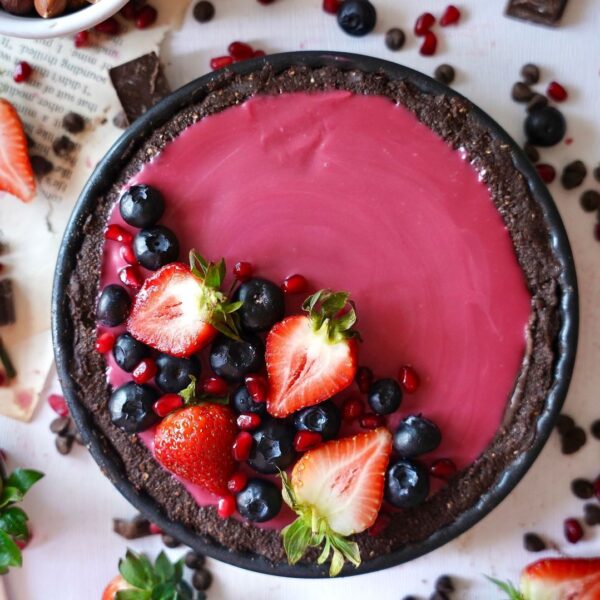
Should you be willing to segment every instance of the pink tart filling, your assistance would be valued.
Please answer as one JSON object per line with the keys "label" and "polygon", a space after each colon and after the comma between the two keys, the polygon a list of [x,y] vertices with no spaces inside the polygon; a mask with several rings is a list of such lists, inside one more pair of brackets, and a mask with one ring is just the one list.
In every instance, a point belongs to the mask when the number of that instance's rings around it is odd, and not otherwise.
{"label": "pink tart filling", "polygon": [[[471,464],[487,447],[499,427],[524,356],[531,298],[507,231],[487,189],[471,165],[404,108],[380,97],[358,96],[345,92],[259,96],[201,121],[187,129],[130,182],[148,184],[163,192],[167,208],[161,222],[178,234],[182,261],[192,247],[213,261],[224,256],[230,268],[239,261],[251,262],[256,274],[280,283],[293,274],[306,276],[311,292],[323,288],[349,291],[356,304],[361,336],[359,363],[370,367],[378,377],[398,377],[401,365],[413,364],[421,380],[417,392],[405,395],[399,411],[387,420],[392,431],[401,418],[418,412],[437,423],[442,433],[442,445],[422,459],[427,465],[439,458],[450,458],[459,469]],[[127,265],[115,240],[105,242],[101,286],[119,282],[118,271]],[[108,352],[108,381],[116,388],[132,378],[119,369]],[[200,505],[216,504],[218,499],[197,486],[181,481]],[[258,526],[277,529],[292,519],[286,506],[276,519]],[[108,222],[136,232],[124,223],[116,206]],[[152,450],[153,429],[139,435]],[[355,385],[342,396],[360,395]],[[290,306],[297,306],[299,298],[289,297]]]}

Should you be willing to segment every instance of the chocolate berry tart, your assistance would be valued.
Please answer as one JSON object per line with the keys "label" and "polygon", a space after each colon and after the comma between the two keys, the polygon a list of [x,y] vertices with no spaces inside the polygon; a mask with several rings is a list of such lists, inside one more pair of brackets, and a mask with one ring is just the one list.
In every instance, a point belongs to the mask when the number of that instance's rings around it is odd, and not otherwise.
{"label": "chocolate berry tart", "polygon": [[568,244],[550,199],[512,141],[468,101],[411,71],[367,58],[308,54],[271,57],[201,79],[154,110],[111,153],[83,194],[62,249],[55,292],[55,333],[60,374],[73,411],[94,455],[123,492],[171,533],[214,556],[260,570],[303,576],[367,571],[411,558],[448,540],[489,511],[515,485],[544,443],[568,385],[575,343],[576,292]]}

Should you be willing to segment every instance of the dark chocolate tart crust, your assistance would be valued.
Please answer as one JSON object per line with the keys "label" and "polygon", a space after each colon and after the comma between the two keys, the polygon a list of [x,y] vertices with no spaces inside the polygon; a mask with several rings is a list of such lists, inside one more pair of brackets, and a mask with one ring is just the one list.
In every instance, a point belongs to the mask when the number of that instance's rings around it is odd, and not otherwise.
{"label": "dark chocolate tart crust", "polygon": [[257,61],[209,78],[176,113],[165,114],[160,105],[152,110],[143,130],[137,126],[128,144],[118,147],[118,170],[110,166],[111,180],[92,180],[79,202],[88,205],[75,213],[63,245],[54,292],[54,336],[61,381],[83,436],[103,470],[127,497],[178,538],[222,560],[256,570],[294,576],[321,576],[327,572],[311,563],[288,567],[279,534],[231,519],[221,520],[213,507],[199,507],[187,491],[156,462],[135,435],[128,435],[111,424],[106,406],[110,395],[103,358],[95,350],[95,305],[98,294],[105,222],[123,184],[185,129],[202,118],[240,103],[255,94],[344,89],[359,94],[384,96],[406,108],[453,147],[463,149],[491,190],[492,198],[512,237],[514,248],[532,296],[527,349],[502,425],[484,454],[423,505],[397,514],[389,528],[377,538],[364,534],[356,536],[363,560],[359,573],[409,560],[455,537],[491,510],[514,486],[537,455],[549,433],[566,393],[574,358],[577,330],[577,293],[569,246],[552,202],[530,166],[507,135],[469,101],[413,71],[376,60],[340,54],[321,61],[318,53],[301,53],[295,67],[295,54],[281,55],[288,59]]}

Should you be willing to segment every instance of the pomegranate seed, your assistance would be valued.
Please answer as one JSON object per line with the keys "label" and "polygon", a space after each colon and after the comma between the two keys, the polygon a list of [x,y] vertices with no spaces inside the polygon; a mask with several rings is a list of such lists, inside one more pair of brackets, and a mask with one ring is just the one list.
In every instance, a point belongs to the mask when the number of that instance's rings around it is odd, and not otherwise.
{"label": "pomegranate seed", "polygon": [[437,38],[433,32],[426,32],[424,40],[419,51],[421,55],[425,56],[429,56],[434,55],[437,47]]}
{"label": "pomegranate seed", "polygon": [[103,354],[112,350],[115,340],[115,336],[111,333],[105,332],[99,335],[98,335],[95,346],[96,351]]}
{"label": "pomegranate seed", "polygon": [[249,375],[245,377],[245,385],[250,395],[255,402],[262,403],[266,401],[268,388],[267,382],[263,376],[259,375]]}
{"label": "pomegranate seed", "polygon": [[367,367],[362,366],[358,367],[355,379],[357,383],[359,390],[363,393],[368,393],[370,387],[373,381],[373,374],[371,370]]}
{"label": "pomegranate seed", "polygon": [[297,452],[304,452],[319,445],[322,441],[322,436],[319,432],[305,431],[299,431],[295,434],[293,443],[294,447]]}
{"label": "pomegranate seed", "polygon": [[540,177],[545,183],[549,184],[553,182],[556,176],[556,172],[553,166],[546,164],[537,164],[536,169]]}
{"label": "pomegranate seed", "polygon": [[453,24],[455,24],[459,21],[461,14],[459,10],[456,6],[452,5],[448,5],[444,12],[444,13],[440,20],[440,25],[443,27]]}
{"label": "pomegranate seed", "polygon": [[265,5],[271,4],[275,0],[257,0],[260,4]]}
{"label": "pomegranate seed", "polygon": [[364,404],[360,399],[356,398],[352,398],[345,401],[342,406],[341,409],[342,418],[347,421],[351,421],[363,415],[364,411]]}
{"label": "pomegranate seed", "polygon": [[213,70],[217,70],[224,67],[228,66],[232,64],[234,59],[230,56],[221,56],[219,57],[215,57],[210,60],[210,68]]}
{"label": "pomegranate seed", "polygon": [[120,31],[120,25],[118,21],[113,17],[109,17],[108,19],[100,23],[95,26],[95,30],[98,32],[109,35],[117,35]]}
{"label": "pomegranate seed", "polygon": [[324,12],[336,15],[341,5],[341,0],[323,0],[322,9],[323,7]]}
{"label": "pomegranate seed", "polygon": [[418,17],[414,27],[414,31],[415,35],[420,36],[424,36],[431,28],[435,22],[435,18],[432,13],[427,12],[422,14]]}
{"label": "pomegranate seed", "polygon": [[248,477],[246,473],[242,471],[237,471],[232,475],[227,484],[228,490],[233,493],[237,493],[241,492],[245,488],[247,483]]}
{"label": "pomegranate seed", "polygon": [[157,525],[156,524],[151,522],[149,526],[149,530],[152,535],[159,535],[163,533],[161,528]]}
{"label": "pomegranate seed", "polygon": [[598,476],[594,482],[594,492],[597,499],[600,500],[600,476]]}
{"label": "pomegranate seed", "polygon": [[126,262],[131,265],[137,265],[137,259],[131,245],[126,244],[121,246],[119,250],[120,255],[122,259]]}
{"label": "pomegranate seed", "polygon": [[178,394],[170,393],[162,396],[154,403],[153,408],[154,412],[161,418],[166,416],[170,413],[182,407],[183,405],[183,398]]}
{"label": "pomegranate seed", "polygon": [[371,537],[376,537],[385,531],[391,522],[391,518],[388,514],[384,513],[380,513],[377,518],[374,524],[369,528],[368,533]]}
{"label": "pomegranate seed", "polygon": [[246,460],[249,458],[253,443],[253,438],[251,434],[246,431],[241,431],[237,436],[233,444],[233,455],[235,460],[241,462]]}
{"label": "pomegranate seed", "polygon": [[253,56],[255,58],[262,57],[266,56],[266,52],[264,50],[258,49],[259,50],[255,50]]}
{"label": "pomegranate seed", "polygon": [[228,495],[223,497],[219,498],[217,510],[220,517],[223,518],[228,518],[232,516],[236,510],[237,506],[235,497],[232,495]]}
{"label": "pomegranate seed", "polygon": [[444,480],[448,480],[456,474],[457,468],[453,462],[453,461],[447,458],[443,458],[437,460],[432,463],[429,469],[430,475],[433,477]]}
{"label": "pomegranate seed", "polygon": [[240,414],[237,418],[236,422],[239,429],[246,431],[253,430],[259,427],[261,423],[261,418],[259,414],[253,413],[247,414]]}
{"label": "pomegranate seed", "polygon": [[74,37],[74,43],[75,47],[80,48],[89,46],[89,31],[82,31],[77,33]]}
{"label": "pomegranate seed", "polygon": [[546,91],[548,96],[553,100],[557,102],[562,102],[566,100],[568,96],[566,89],[562,85],[555,81],[552,81],[548,86]]}
{"label": "pomegranate seed", "polygon": [[239,281],[246,281],[250,279],[253,274],[253,268],[251,263],[242,261],[235,264],[233,270],[233,274],[235,278]]}
{"label": "pomegranate seed", "polygon": [[33,70],[31,66],[26,61],[20,61],[15,67],[13,73],[13,80],[17,83],[21,83],[25,82],[29,79],[31,75]]}
{"label": "pomegranate seed", "polygon": [[143,278],[137,267],[130,265],[119,270],[118,275],[121,282],[128,287],[134,290],[137,290],[142,287],[144,279]]}
{"label": "pomegranate seed", "polygon": [[228,47],[228,52],[231,57],[236,61],[248,59],[253,57],[254,53],[254,49],[248,44],[239,41],[235,41],[230,43]]}
{"label": "pomegranate seed", "polygon": [[144,5],[139,11],[136,17],[135,21],[135,25],[137,29],[145,29],[149,27],[155,23],[157,19],[158,14],[156,8],[150,5]]}
{"label": "pomegranate seed", "polygon": [[281,287],[284,293],[289,294],[297,294],[305,292],[308,287],[308,283],[306,279],[303,275],[298,274],[294,274],[286,278],[282,284]]}
{"label": "pomegranate seed", "polygon": [[119,225],[112,224],[107,227],[104,235],[105,239],[129,244],[133,238],[132,234],[124,228]]}
{"label": "pomegranate seed", "polygon": [[359,422],[360,426],[365,429],[374,429],[381,426],[385,424],[385,419],[383,416],[375,414],[367,414],[360,417]]}
{"label": "pomegranate seed", "polygon": [[399,379],[402,386],[404,390],[408,393],[413,393],[419,388],[420,384],[420,379],[416,371],[410,365],[405,365],[400,368],[399,375]]}
{"label": "pomegranate seed", "polygon": [[47,399],[50,406],[59,416],[64,417],[69,416],[69,411],[63,396],[56,394],[50,394]]}
{"label": "pomegranate seed", "polygon": [[134,21],[139,13],[140,8],[139,4],[135,1],[130,1],[120,10],[119,14],[125,19],[130,21]]}
{"label": "pomegranate seed", "polygon": [[581,540],[583,536],[583,530],[581,525],[578,520],[573,518],[569,518],[564,521],[564,533],[566,538],[570,543],[575,544]]}
{"label": "pomegranate seed", "polygon": [[157,371],[157,367],[155,361],[151,358],[143,358],[140,362],[135,368],[132,373],[133,380],[136,384],[141,385],[147,383],[155,376]]}
{"label": "pomegranate seed", "polygon": [[228,393],[228,385],[226,381],[221,378],[217,377],[210,377],[203,380],[201,384],[201,388],[203,393],[213,396],[226,396]]}

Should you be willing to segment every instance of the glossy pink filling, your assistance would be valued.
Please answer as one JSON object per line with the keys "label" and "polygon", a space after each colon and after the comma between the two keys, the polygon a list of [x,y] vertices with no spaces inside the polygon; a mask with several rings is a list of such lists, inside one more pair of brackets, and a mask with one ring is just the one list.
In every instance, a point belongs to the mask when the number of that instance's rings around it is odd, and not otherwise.
{"label": "glossy pink filling", "polygon": [[[395,377],[401,364],[413,364],[423,380],[420,390],[405,397],[397,415],[389,420],[392,428],[401,417],[419,412],[438,423],[444,436],[441,446],[423,461],[449,456],[461,469],[475,460],[489,444],[500,423],[524,355],[530,298],[507,231],[486,188],[470,164],[402,107],[380,97],[355,96],[345,91],[256,98],[201,121],[186,130],[131,181],[153,185],[165,194],[167,209],[161,222],[174,230],[181,241],[183,261],[192,247],[210,259],[225,257],[230,266],[240,260],[252,262],[258,274],[278,282],[295,272],[307,276],[314,291],[323,287],[349,291],[356,303],[362,337],[359,363],[370,366],[378,376]],[[115,241],[105,245],[102,283],[118,282],[116,273],[124,264]],[[115,387],[130,379],[109,358],[108,380]],[[217,499],[195,486],[182,482],[200,504],[215,504]],[[287,512],[264,526],[279,527],[290,518]],[[123,224],[117,208],[109,221]],[[152,431],[140,437],[151,447]]]}

